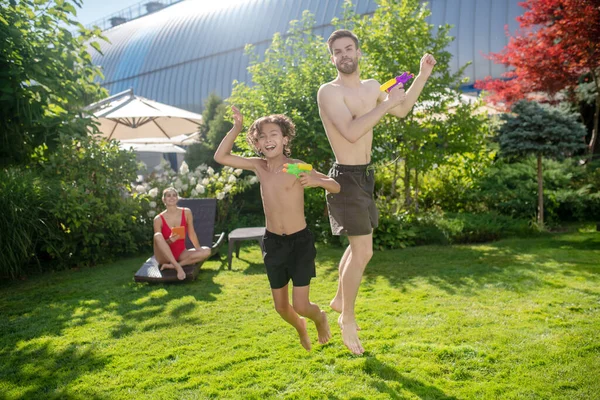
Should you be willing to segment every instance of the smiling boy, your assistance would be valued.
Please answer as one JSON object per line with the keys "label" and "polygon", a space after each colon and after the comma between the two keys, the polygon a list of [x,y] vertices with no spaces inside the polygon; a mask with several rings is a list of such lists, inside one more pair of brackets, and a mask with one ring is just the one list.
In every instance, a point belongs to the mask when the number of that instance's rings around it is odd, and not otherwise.
{"label": "smiling boy", "polygon": [[[304,187],[321,187],[332,193],[338,193],[341,187],[335,180],[314,170],[300,174],[298,178],[293,175],[283,172],[284,164],[302,163],[302,161],[290,158],[290,146],[295,133],[295,125],[286,115],[272,115],[260,118],[253,122],[245,138],[261,157],[243,157],[231,154],[234,142],[242,129],[242,115],[236,107],[232,107],[234,126],[224,138],[214,156],[214,160],[224,165],[253,171],[258,178],[261,186],[261,194],[266,222],[266,232],[263,239],[264,247],[264,260],[276,310],[282,318],[297,330],[302,346],[307,350],[312,349],[306,326],[306,321],[300,315],[311,319],[317,328],[319,342],[323,344],[329,341],[331,335],[325,312],[309,300],[309,286],[311,278],[315,276],[315,262],[316,252],[313,236],[306,224],[304,212]],[[288,282],[293,281],[292,306],[289,301]]]}

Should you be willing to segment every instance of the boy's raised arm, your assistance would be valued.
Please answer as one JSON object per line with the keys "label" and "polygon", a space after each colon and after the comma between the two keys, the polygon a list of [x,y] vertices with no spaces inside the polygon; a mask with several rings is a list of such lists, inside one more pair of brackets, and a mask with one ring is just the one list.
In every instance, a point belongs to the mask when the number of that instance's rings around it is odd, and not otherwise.
{"label": "boy's raised arm", "polygon": [[231,154],[232,149],[235,141],[242,129],[243,118],[239,110],[234,106],[231,107],[233,113],[234,125],[232,128],[223,139],[214,155],[214,160],[222,165],[254,171],[256,169],[252,158],[243,157]]}

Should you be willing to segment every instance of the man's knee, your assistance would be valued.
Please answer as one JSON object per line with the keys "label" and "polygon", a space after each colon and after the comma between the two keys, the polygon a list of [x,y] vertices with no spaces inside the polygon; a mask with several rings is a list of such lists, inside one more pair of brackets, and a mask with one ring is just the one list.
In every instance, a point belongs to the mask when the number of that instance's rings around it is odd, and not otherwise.
{"label": "man's knee", "polygon": [[351,256],[353,261],[360,265],[364,268],[368,263],[371,259],[373,255],[373,251],[372,247],[360,247],[356,246],[358,247],[352,249],[352,254]]}

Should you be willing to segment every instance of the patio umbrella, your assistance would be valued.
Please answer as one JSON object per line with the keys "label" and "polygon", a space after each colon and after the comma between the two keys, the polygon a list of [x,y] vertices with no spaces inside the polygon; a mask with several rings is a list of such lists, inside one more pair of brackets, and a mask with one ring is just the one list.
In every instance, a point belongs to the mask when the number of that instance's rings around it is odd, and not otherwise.
{"label": "patio umbrella", "polygon": [[122,150],[127,150],[131,149],[136,152],[166,153],[172,153],[185,154],[186,150],[176,145],[168,143],[160,144],[152,144],[140,143],[126,142],[120,141],[119,146]]}
{"label": "patio umbrella", "polygon": [[109,139],[125,140],[132,139],[164,138],[168,139],[185,134],[191,134],[198,131],[198,127],[202,120],[201,115],[134,95],[133,90],[129,90],[120,93],[86,107],[86,111],[90,112],[99,123],[100,136]]}
{"label": "patio umbrella", "polygon": [[199,138],[199,131],[191,134],[184,134],[176,136],[169,138],[164,137],[152,138],[125,139],[119,141],[122,143],[147,144],[171,144],[181,146],[187,146],[198,142]]}

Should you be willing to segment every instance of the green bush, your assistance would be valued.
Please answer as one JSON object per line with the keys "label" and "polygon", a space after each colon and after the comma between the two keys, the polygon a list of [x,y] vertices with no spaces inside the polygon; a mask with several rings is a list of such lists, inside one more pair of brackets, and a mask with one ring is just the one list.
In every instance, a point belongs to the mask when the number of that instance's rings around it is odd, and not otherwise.
{"label": "green bush", "polygon": [[412,225],[416,232],[415,239],[415,244],[451,244],[487,242],[509,237],[529,235],[534,232],[534,228],[530,226],[529,221],[516,219],[493,212],[475,214],[469,213],[453,213],[431,212],[415,216],[413,220]]}
{"label": "green bush", "polygon": [[493,212],[474,214],[467,213],[457,214],[449,214],[445,216],[449,221],[453,221],[462,229],[454,231],[450,238],[451,243],[476,243],[494,241],[502,238],[527,236],[536,233],[535,229],[531,226],[528,220],[516,219]]}
{"label": "green bush", "polygon": [[379,196],[376,201],[380,213],[379,225],[374,231],[374,249],[393,249],[416,245],[436,244],[441,245],[464,243],[475,243],[491,241],[508,237],[530,235],[536,230],[530,225],[529,220],[517,219],[493,211],[481,213],[445,213],[440,210],[431,210],[415,214],[404,210],[400,204],[401,199]]}
{"label": "green bush", "polygon": [[48,214],[48,226],[55,234],[43,239],[41,251],[45,252],[55,267],[67,267],[92,265],[112,259],[118,255],[136,253],[143,249],[148,249],[151,243],[151,221],[142,219],[142,203],[140,198],[130,194],[130,182],[135,179],[137,167],[133,153],[120,150],[115,142],[99,142],[87,137],[72,139],[62,136],[55,151],[49,152],[45,146],[39,147],[32,157],[41,177],[47,184],[47,192],[42,205]]}
{"label": "green bush", "polygon": [[162,199],[162,193],[165,188],[170,187],[177,189],[180,198],[214,198],[218,199],[217,219],[215,227],[216,231],[225,231],[229,226],[232,218],[241,211],[238,204],[234,204],[233,200],[236,195],[241,193],[259,181],[253,174],[243,174],[243,170],[226,166],[216,170],[205,164],[201,164],[192,171],[184,160],[178,171],[173,171],[165,160],[149,175],[145,178],[145,182],[135,187],[135,192],[145,200],[143,214],[144,218],[152,219],[165,209]]}
{"label": "green bush", "polygon": [[4,211],[0,215],[0,229],[2,236],[0,243],[0,277],[16,278],[26,272],[26,266],[35,261],[39,267],[38,249],[42,246],[46,247],[48,238],[55,237],[57,233],[49,226],[49,216],[42,205],[46,203],[45,199],[49,193],[48,188],[32,170],[12,168],[10,169],[0,170],[0,209]]}
{"label": "green bush", "polygon": [[373,233],[373,248],[378,250],[389,249],[403,248],[414,245],[415,231],[410,225],[412,218],[410,214],[406,212],[398,212],[399,208],[397,204],[397,199],[386,198],[385,196],[379,196],[376,201],[379,212],[379,224]]}

